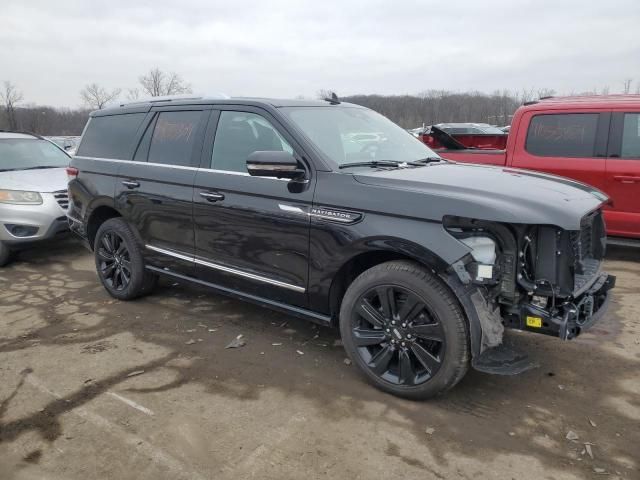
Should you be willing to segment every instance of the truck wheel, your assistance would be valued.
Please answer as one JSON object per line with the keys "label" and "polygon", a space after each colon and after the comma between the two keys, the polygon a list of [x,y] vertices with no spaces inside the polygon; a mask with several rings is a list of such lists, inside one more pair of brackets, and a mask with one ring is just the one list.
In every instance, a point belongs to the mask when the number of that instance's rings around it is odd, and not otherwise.
{"label": "truck wheel", "polygon": [[156,285],[158,276],[144,269],[144,261],[140,247],[133,233],[127,223],[121,218],[113,218],[104,222],[99,228],[95,238],[94,247],[95,261],[98,275],[104,287],[112,297],[122,300],[131,300],[150,293]]}
{"label": "truck wheel", "polygon": [[11,251],[7,246],[7,245],[2,242],[0,242],[0,267],[4,267],[6,265],[10,262],[12,256],[12,252]]}
{"label": "truck wheel", "polygon": [[413,399],[424,399],[447,391],[460,381],[468,370],[469,356],[468,328],[464,315],[455,297],[443,283],[428,271],[417,264],[406,261],[391,261],[371,268],[357,277],[349,287],[343,299],[340,311],[340,327],[343,344],[351,360],[358,365],[370,382],[379,388],[395,395]]}

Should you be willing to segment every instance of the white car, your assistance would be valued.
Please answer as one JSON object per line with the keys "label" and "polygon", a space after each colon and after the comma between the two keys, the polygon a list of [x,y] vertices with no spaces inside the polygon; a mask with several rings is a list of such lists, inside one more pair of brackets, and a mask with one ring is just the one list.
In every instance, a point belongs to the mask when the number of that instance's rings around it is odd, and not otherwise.
{"label": "white car", "polygon": [[68,206],[67,180],[66,169],[71,158],[65,151],[50,141],[36,135],[0,131],[0,266],[4,266],[10,259],[12,251],[22,248],[38,241],[46,240],[68,229],[66,210]]}

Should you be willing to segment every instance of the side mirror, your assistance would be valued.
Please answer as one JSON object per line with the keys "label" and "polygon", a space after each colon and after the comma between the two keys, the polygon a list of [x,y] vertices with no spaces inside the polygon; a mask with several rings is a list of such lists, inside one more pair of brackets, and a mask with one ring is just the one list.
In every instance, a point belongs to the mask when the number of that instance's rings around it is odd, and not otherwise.
{"label": "side mirror", "polygon": [[283,151],[256,151],[247,156],[246,165],[247,170],[251,176],[258,176],[279,178],[298,179],[304,177],[305,171],[299,167],[297,160],[290,153]]}

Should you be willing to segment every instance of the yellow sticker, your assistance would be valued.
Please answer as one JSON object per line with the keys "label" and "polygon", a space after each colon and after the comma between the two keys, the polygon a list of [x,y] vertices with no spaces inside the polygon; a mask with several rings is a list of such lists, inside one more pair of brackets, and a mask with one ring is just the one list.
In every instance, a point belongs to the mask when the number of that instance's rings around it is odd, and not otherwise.
{"label": "yellow sticker", "polygon": [[542,326],[542,318],[538,317],[528,316],[526,318],[526,324],[528,327],[541,328]]}

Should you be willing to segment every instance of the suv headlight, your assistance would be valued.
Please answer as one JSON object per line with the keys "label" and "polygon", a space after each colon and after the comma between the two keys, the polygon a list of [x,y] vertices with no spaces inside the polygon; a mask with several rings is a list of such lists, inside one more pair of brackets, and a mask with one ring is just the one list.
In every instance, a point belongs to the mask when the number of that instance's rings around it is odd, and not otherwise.
{"label": "suv headlight", "polygon": [[0,190],[0,203],[18,204],[29,205],[42,204],[43,202],[42,196],[37,192],[30,191],[8,190]]}

